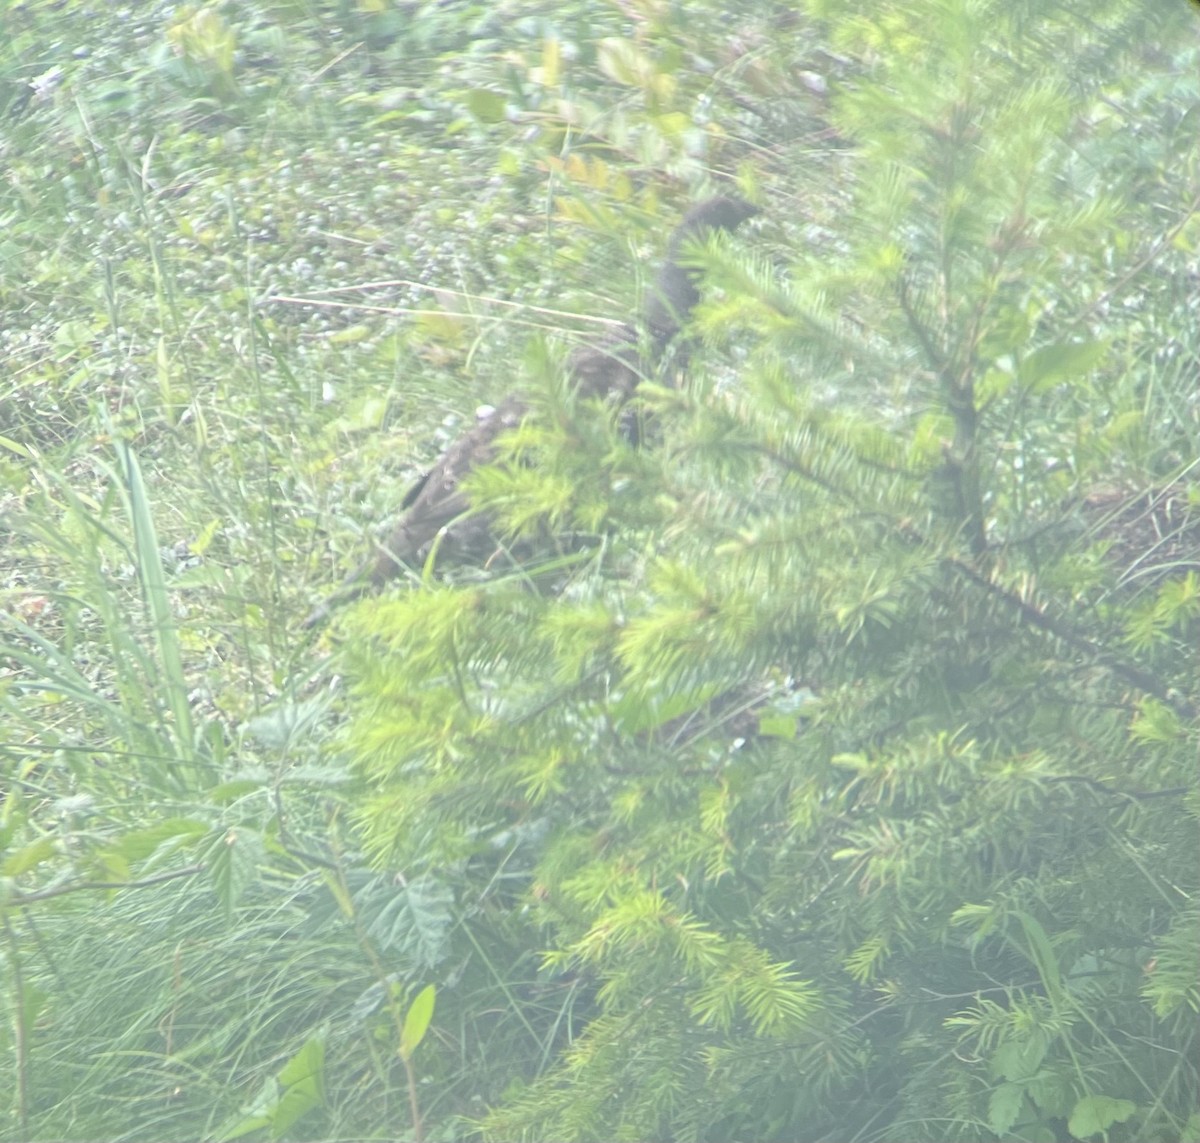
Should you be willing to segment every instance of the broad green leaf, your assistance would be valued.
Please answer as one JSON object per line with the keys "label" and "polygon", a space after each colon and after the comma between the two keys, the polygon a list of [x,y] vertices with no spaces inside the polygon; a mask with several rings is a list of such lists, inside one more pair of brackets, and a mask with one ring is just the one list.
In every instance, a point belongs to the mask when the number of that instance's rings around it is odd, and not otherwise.
{"label": "broad green leaf", "polygon": [[57,841],[52,837],[43,837],[7,855],[0,865],[0,875],[14,878],[28,872],[55,855],[58,850]]}
{"label": "broad green leaf", "polygon": [[1026,936],[1028,952],[1052,1001],[1057,1004],[1062,998],[1061,974],[1056,954],[1044,929],[1038,920],[1025,911],[1018,910],[1013,913],[1021,923]]}
{"label": "broad green leaf", "polygon": [[424,1037],[432,1019],[437,989],[432,984],[426,986],[413,1000],[405,1017],[399,1049],[399,1055],[408,1062]]}
{"label": "broad green leaf", "polygon": [[350,345],[366,340],[373,332],[372,327],[361,323],[334,331],[329,334],[329,341],[331,345]]}
{"label": "broad green leaf", "polygon": [[324,1044],[322,1039],[310,1038],[284,1066],[278,1076],[280,1090],[277,1102],[270,1116],[270,1134],[272,1139],[285,1139],[293,1126],[312,1110],[324,1103]]}
{"label": "broad green leaf", "polygon": [[1131,1118],[1137,1110],[1137,1105],[1131,1101],[1100,1095],[1086,1096],[1076,1104],[1071,1114],[1068,1125],[1071,1134],[1076,1138],[1085,1139],[1090,1136],[1104,1133],[1115,1123],[1124,1122]]}
{"label": "broad green leaf", "polygon": [[205,834],[209,827],[204,823],[195,819],[181,818],[170,818],[146,829],[131,831],[120,836],[102,852],[109,852],[120,857],[131,865],[144,860],[160,849],[163,844],[174,840],[184,843],[197,839]]}
{"label": "broad green leaf", "polygon": [[420,968],[430,968],[442,959],[453,920],[453,895],[445,883],[431,876],[416,877],[408,886],[389,887],[386,900],[380,907],[377,887],[358,893],[356,909],[367,926],[368,935],[384,950],[393,950],[413,958],[413,963]]}
{"label": "broad green leaf", "polygon": [[29,458],[32,454],[28,447],[20,443],[0,434],[0,448],[4,448],[24,458]]}
{"label": "broad green leaf", "polygon": [[467,106],[473,116],[484,123],[500,123],[506,118],[506,99],[502,94],[484,89],[474,89],[467,94]]}
{"label": "broad green leaf", "polygon": [[995,1134],[1002,1137],[1007,1136],[1010,1130],[1017,1120],[1024,1104],[1025,1096],[1023,1085],[1015,1083],[1003,1083],[993,1090],[989,1098],[988,1113],[988,1125]]}
{"label": "broad green leaf", "polygon": [[992,1073],[1011,1081],[1027,1080],[1036,1074],[1042,1063],[1048,1046],[1045,1034],[1036,1028],[1028,1030],[1022,1040],[1010,1040],[998,1047],[991,1058],[990,1067]]}
{"label": "broad green leaf", "polygon": [[759,719],[759,732],[762,736],[780,738],[791,740],[796,737],[800,724],[800,720],[794,717],[770,716]]}
{"label": "broad green leaf", "polygon": [[258,1097],[244,1116],[218,1137],[225,1143],[268,1127],[271,1139],[283,1139],[301,1118],[314,1108],[323,1105],[325,1098],[325,1048],[323,1037],[310,1037],[283,1066],[277,1076],[266,1079]]}
{"label": "broad green leaf", "polygon": [[1030,1099],[1045,1115],[1055,1117],[1065,1117],[1070,1109],[1072,1094],[1069,1082],[1062,1076],[1054,1072],[1043,1069],[1026,1084],[1026,1091]]}
{"label": "broad green leaf", "polygon": [[1053,1128],[1044,1124],[1023,1124],[1019,1129],[1019,1137],[1020,1143],[1059,1143],[1060,1137]]}
{"label": "broad green leaf", "polygon": [[1035,393],[1061,382],[1087,373],[1096,367],[1103,358],[1108,349],[1107,341],[1084,341],[1060,343],[1042,347],[1036,350],[1021,362],[1017,376],[1020,383]]}

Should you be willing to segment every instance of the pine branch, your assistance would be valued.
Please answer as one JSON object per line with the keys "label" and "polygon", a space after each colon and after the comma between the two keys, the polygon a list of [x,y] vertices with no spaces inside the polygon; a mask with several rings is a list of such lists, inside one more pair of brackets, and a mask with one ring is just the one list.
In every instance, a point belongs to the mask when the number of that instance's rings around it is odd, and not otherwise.
{"label": "pine branch", "polygon": [[1054,636],[1073,648],[1084,653],[1113,673],[1164,702],[1185,718],[1196,718],[1200,713],[1200,708],[1150,672],[1117,656],[1078,631],[1066,621],[1018,594],[964,561],[948,556],[945,563],[959,574],[1006,604],[1032,626]]}

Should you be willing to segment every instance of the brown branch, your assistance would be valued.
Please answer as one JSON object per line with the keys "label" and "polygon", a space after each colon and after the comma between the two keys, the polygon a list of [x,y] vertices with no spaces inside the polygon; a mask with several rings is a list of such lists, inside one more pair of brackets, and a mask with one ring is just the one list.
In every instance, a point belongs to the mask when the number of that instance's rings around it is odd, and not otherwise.
{"label": "brown branch", "polygon": [[7,903],[21,907],[72,893],[91,890],[117,890],[131,888],[141,888],[180,878],[193,876],[206,868],[205,864],[196,864],[179,870],[169,871],[134,881],[103,882],[99,881],[82,881],[65,884],[49,889],[28,893],[15,893],[9,898]]}
{"label": "brown branch", "polygon": [[1070,646],[1087,654],[1111,672],[1159,699],[1185,718],[1196,718],[1199,712],[1194,704],[1169,687],[1155,675],[1119,657],[1079,632],[1064,621],[980,572],[968,563],[953,557],[947,557],[947,564],[961,575],[1016,610],[1030,625],[1059,639]]}
{"label": "brown branch", "polygon": [[1170,230],[1166,231],[1141,260],[1135,263],[1124,276],[1118,279],[1114,285],[1102,293],[1078,315],[1069,321],[1065,327],[1067,331],[1077,328],[1085,322],[1148,266],[1165,249],[1171,244],[1200,208],[1200,195],[1196,195],[1191,202],[1177,223]]}
{"label": "brown branch", "polygon": [[1190,787],[1186,786],[1171,787],[1160,790],[1148,791],[1115,789],[1094,778],[1078,775],[1062,775],[1048,778],[1047,782],[1060,783],[1077,783],[1111,797],[1120,797],[1138,801],[1150,800],[1169,797],[1179,797],[1189,792]]}

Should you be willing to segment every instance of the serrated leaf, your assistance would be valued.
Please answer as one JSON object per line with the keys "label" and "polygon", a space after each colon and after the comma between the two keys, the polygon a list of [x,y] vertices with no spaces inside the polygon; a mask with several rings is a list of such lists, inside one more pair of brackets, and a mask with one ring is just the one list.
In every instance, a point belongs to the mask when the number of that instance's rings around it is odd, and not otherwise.
{"label": "serrated leaf", "polygon": [[[421,969],[431,968],[442,959],[453,918],[451,910],[453,896],[445,884],[430,876],[423,876],[392,892],[367,926],[368,935],[384,950],[392,950],[412,958],[414,965]],[[374,902],[369,899],[357,901],[360,915],[370,916]],[[377,898],[378,882],[367,891]]]}
{"label": "serrated leaf", "polygon": [[991,1057],[990,1066],[992,1073],[1010,1081],[1028,1080],[1037,1072],[1044,1058],[1047,1048],[1044,1034],[1033,1029],[1026,1039],[1009,1041],[999,1046]]}
{"label": "serrated leaf", "polygon": [[259,834],[240,825],[223,832],[210,848],[208,866],[210,879],[227,914],[232,911],[248,885],[254,881],[265,856],[265,849]]}
{"label": "serrated leaf", "polygon": [[1071,1114],[1068,1125],[1071,1135],[1081,1139],[1106,1132],[1113,1123],[1124,1122],[1133,1116],[1137,1109],[1136,1105],[1132,1101],[1100,1095],[1086,1096],[1077,1102]]}
{"label": "serrated leaf", "polygon": [[1025,1095],[1023,1086],[1015,1083],[1003,1083],[993,1090],[989,1098],[988,1115],[988,1125],[995,1134],[1002,1137],[1007,1136],[1010,1130],[1017,1120],[1023,1106]]}
{"label": "serrated leaf", "polygon": [[259,745],[276,750],[284,750],[300,735],[304,734],[323,717],[328,705],[318,700],[307,700],[294,703],[282,703],[270,710],[247,720],[245,730]]}
{"label": "serrated leaf", "polygon": [[1024,1143],[1058,1143],[1059,1137],[1051,1127],[1043,1124],[1023,1124],[1020,1130],[1020,1140]]}
{"label": "serrated leaf", "polygon": [[1025,1085],[1027,1094],[1035,1106],[1046,1115],[1056,1117],[1065,1117],[1069,1109],[1071,1095],[1070,1086],[1062,1076],[1048,1071],[1042,1071]]}

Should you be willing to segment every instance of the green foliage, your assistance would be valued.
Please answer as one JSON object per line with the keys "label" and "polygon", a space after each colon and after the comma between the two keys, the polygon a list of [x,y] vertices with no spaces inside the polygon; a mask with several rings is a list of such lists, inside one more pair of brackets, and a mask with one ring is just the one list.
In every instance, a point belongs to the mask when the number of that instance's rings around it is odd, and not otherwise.
{"label": "green foliage", "polygon": [[[1189,272],[1160,242],[1136,188],[1113,178],[1100,194],[1071,134],[1096,111],[1099,89],[1045,67],[1054,49],[1120,60],[1111,28],[1084,46],[1053,12],[964,2],[825,15],[832,39],[871,70],[831,102],[830,121],[853,146],[836,248],[780,237],[773,269],[736,250],[710,253],[707,279],[734,301],[700,315],[711,357],[735,339],[745,357],[733,381],[697,366],[683,392],[649,391],[664,438],[637,466],[636,497],[594,500],[617,453],[587,429],[592,410],[523,430],[499,468],[478,478],[473,495],[517,535],[582,533],[592,554],[555,580],[538,568],[363,605],[348,627],[355,638],[354,694],[344,741],[365,786],[360,822],[376,860],[416,871],[450,868],[525,913],[546,974],[587,982],[588,1008],[557,1066],[530,1076],[479,1125],[487,1138],[1105,1138],[1172,1138],[1197,1097],[1193,1067],[1196,1022],[1161,1020],[1184,1005],[1176,962],[1148,994],[1145,966],[1195,892],[1196,814],[1188,802],[1198,727],[1190,572],[1164,568],[1153,594],[1117,586],[1125,568],[1102,558],[1085,587],[1068,570],[1094,538],[1079,521],[1080,499],[1117,475],[1136,484],[1187,479],[1188,426],[1165,423],[1171,448],[1132,431],[1164,376],[1136,335],[1105,316],[1148,276]],[[631,87],[646,70],[634,53],[611,53],[604,67]]]}
{"label": "green foliage", "polygon": [[287,1061],[276,1077],[269,1080],[248,1114],[242,1120],[219,1136],[222,1142],[241,1138],[267,1128],[271,1139],[286,1138],[298,1121],[324,1101],[324,1045],[319,1039],[309,1039],[297,1054]]}
{"label": "green foliage", "polygon": [[[0,55],[0,344],[7,367],[0,388],[0,1090],[10,1095],[5,1139],[426,1138],[695,1140],[1196,1139],[1197,1131],[1197,586],[1196,55],[1184,12],[1111,0],[1078,12],[1029,0],[544,5],[318,0],[127,7],[72,1],[7,5]],[[420,577],[361,607],[315,646],[294,625],[478,404],[525,388],[534,412],[469,485],[504,547],[489,566]],[[689,351],[639,390],[640,448],[615,410],[572,394],[561,344],[631,312],[639,274],[688,199],[734,177],[767,210],[754,231],[693,253],[706,281]]]}

